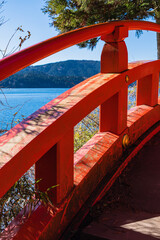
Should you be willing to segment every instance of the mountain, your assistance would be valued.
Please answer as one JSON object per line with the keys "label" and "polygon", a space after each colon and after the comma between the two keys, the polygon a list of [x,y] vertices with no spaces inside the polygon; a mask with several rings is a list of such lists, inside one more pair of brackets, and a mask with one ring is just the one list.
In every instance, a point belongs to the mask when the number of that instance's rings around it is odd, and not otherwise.
{"label": "mountain", "polygon": [[34,69],[35,71],[40,72],[47,73],[48,75],[55,76],[75,76],[87,78],[92,76],[100,72],[100,63],[99,61],[83,60],[70,60],[61,62],[46,64],[47,65],[35,66]]}
{"label": "mountain", "polygon": [[0,87],[17,88],[68,88],[72,87],[85,79],[94,75],[100,72],[100,62],[98,61],[84,60],[67,60],[69,61],[65,61],[36,66],[30,66],[13,75],[8,78],[4,79],[1,83]]}

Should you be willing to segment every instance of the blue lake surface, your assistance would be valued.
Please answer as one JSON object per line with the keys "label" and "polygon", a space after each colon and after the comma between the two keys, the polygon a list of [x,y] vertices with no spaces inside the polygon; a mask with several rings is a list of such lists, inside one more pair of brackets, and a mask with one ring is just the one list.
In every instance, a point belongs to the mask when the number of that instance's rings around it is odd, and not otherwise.
{"label": "blue lake surface", "polygon": [[[6,129],[8,130],[15,125],[24,118],[28,117],[30,115],[50,101],[58,96],[64,92],[68,90],[68,88],[23,88],[3,89],[4,88],[0,89],[0,130],[2,129]],[[129,98],[128,99],[128,108],[129,108],[135,104],[135,100],[136,100],[135,94],[131,94]],[[136,91],[133,87],[129,87],[129,90],[133,92]],[[159,96],[160,94],[160,88],[159,90]]]}
{"label": "blue lake surface", "polygon": [[15,124],[16,126],[17,121],[21,121],[22,119],[27,117],[47,103],[61,94],[67,90],[69,89],[65,88],[16,88],[18,89],[14,88],[12,89],[0,89],[0,129],[10,129],[12,122],[12,128]]}

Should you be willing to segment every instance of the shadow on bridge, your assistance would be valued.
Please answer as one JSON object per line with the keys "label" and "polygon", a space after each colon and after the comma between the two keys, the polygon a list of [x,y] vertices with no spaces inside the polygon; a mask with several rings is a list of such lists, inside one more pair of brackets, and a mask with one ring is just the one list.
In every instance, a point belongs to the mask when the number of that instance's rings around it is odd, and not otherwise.
{"label": "shadow on bridge", "polygon": [[[147,142],[141,150],[132,160],[132,161],[120,178],[120,181],[116,182],[111,190],[94,208],[96,216],[93,221],[76,235],[72,239],[89,239],[128,240],[151,240],[160,239],[160,176],[159,172],[160,166],[160,132]],[[97,211],[101,206],[102,211]],[[114,204],[109,204],[110,201]],[[118,201],[114,201],[115,198]]]}

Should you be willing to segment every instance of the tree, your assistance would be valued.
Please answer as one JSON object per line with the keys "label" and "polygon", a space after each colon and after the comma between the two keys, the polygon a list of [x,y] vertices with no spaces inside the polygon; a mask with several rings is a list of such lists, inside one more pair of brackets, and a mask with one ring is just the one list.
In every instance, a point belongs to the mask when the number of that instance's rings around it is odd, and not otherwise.
{"label": "tree", "polygon": [[[158,1],[152,1],[153,3],[154,8],[153,9],[152,14],[155,19],[157,24],[160,24],[160,0],[156,0]],[[157,33],[157,54],[159,60],[160,58],[160,33]]]}
{"label": "tree", "polygon": [[[155,19],[157,23],[160,23],[160,0],[47,0],[43,9],[41,10],[45,13],[48,13],[52,21],[50,26],[54,26],[60,33],[62,33],[78,28],[91,25],[93,24],[105,22],[113,20],[119,20],[138,19],[136,20],[146,19],[151,16]],[[100,38],[96,38],[87,41],[78,45],[81,47],[87,47],[93,49],[96,45],[99,39]],[[157,34],[157,42],[159,51],[158,55],[160,59],[160,34]]]}

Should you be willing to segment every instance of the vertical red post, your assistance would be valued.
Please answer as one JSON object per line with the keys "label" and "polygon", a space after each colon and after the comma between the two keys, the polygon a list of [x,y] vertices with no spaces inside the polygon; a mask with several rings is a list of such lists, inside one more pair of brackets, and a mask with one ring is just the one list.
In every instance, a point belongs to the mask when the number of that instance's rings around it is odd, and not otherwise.
{"label": "vertical red post", "polygon": [[[104,36],[100,38],[106,42],[102,51],[101,60],[101,73],[120,73],[128,69],[128,54],[126,45],[124,41],[124,38],[128,37],[128,28],[121,26],[115,28],[115,31],[111,34]],[[102,132],[106,131],[110,131],[116,134],[119,134],[124,131],[127,126],[127,105],[128,91],[128,87],[126,84],[126,87],[122,89],[118,92],[112,97],[104,102],[100,107],[100,131]]]}
{"label": "vertical red post", "polygon": [[[71,190],[73,186],[73,161],[74,141],[73,143],[74,137],[73,133],[74,135],[73,128],[71,131],[67,132],[59,142],[55,145],[43,156],[36,162],[35,167],[35,177],[37,180],[42,179],[38,182],[37,186],[40,191],[44,192],[49,188],[51,188],[51,189],[48,193],[49,196],[54,203],[60,203],[63,199]],[[54,188],[50,187],[57,185],[59,185]]]}
{"label": "vertical red post", "polygon": [[144,77],[144,78],[138,80],[137,87],[137,105],[140,105],[145,104],[151,106],[156,106],[154,105],[158,104],[158,97],[159,79],[159,72],[156,72],[152,74]]}
{"label": "vertical red post", "polygon": [[113,96],[102,104],[101,103],[100,110],[100,131],[103,132],[109,131],[116,134],[119,134],[125,130],[127,126],[127,102],[128,92],[128,88],[123,88],[122,90]]}

